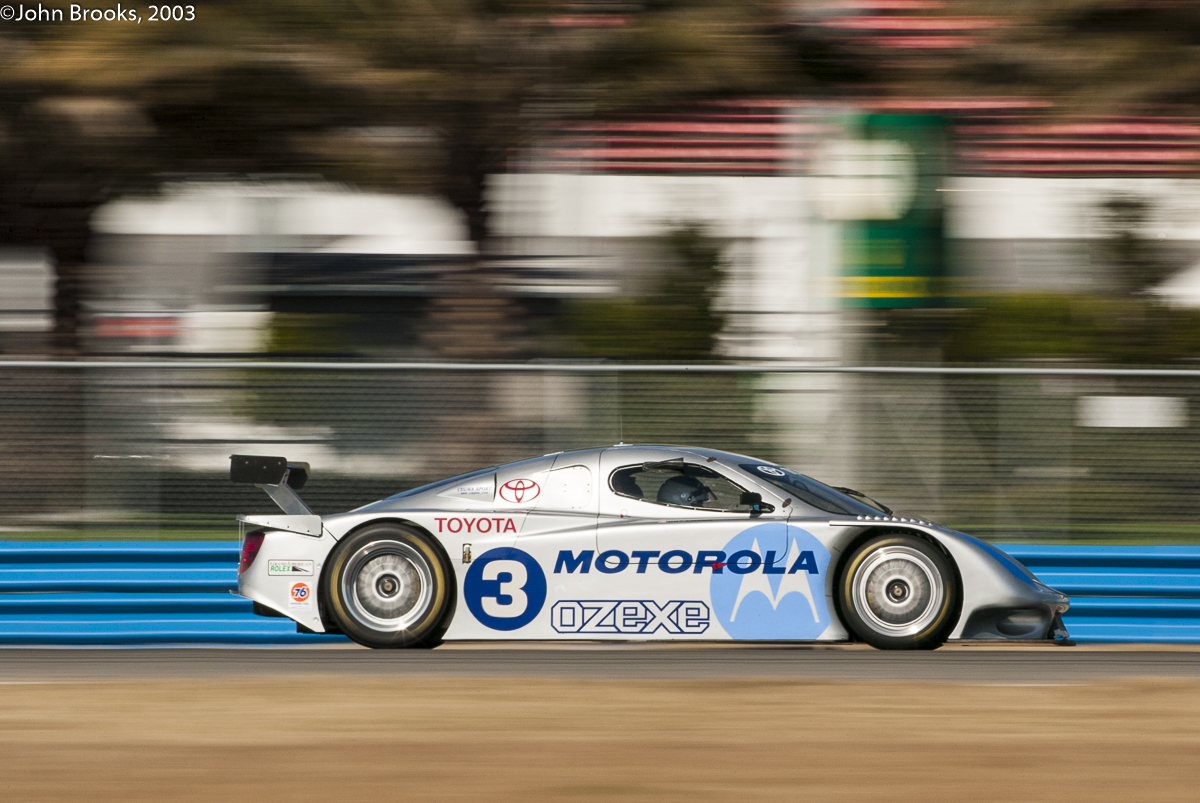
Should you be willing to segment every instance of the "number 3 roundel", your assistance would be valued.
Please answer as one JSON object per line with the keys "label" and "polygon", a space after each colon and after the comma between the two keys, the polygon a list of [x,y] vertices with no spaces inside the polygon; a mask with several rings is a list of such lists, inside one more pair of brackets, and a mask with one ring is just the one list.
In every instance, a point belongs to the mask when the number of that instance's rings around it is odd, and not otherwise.
{"label": "number 3 roundel", "polygon": [[528,625],[540,612],[546,599],[547,585],[543,570],[529,554],[516,548],[500,547],[484,553],[471,564],[464,580],[464,598],[471,613],[484,625],[494,630],[511,631]]}

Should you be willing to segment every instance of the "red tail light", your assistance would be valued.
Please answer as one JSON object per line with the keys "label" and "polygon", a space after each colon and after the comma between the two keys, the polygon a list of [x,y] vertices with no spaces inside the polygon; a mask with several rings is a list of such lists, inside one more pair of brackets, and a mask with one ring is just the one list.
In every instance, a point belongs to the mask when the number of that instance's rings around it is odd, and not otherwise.
{"label": "red tail light", "polygon": [[238,570],[239,576],[251,566],[261,548],[265,535],[265,531],[255,531],[245,535],[242,544],[241,552]]}

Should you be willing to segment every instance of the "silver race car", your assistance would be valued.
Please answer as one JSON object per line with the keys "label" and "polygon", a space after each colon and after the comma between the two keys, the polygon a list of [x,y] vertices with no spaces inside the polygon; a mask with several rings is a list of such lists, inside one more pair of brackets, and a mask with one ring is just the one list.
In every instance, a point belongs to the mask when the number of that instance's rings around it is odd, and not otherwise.
{"label": "silver race car", "polygon": [[234,455],[230,478],[262,487],[282,509],[282,515],[239,516],[243,529],[238,589],[262,615],[291,617],[303,632],[342,633],[370,648],[428,646],[447,640],[620,640],[863,641],[882,649],[933,649],[949,639],[1067,640],[1061,617],[1070,602],[1005,553],[980,540],[918,518],[900,517],[856,490],[833,487],[768,461],[709,449],[624,445],[553,454],[483,470],[419,487],[346,513],[318,516],[298,497],[310,467],[281,458]]}

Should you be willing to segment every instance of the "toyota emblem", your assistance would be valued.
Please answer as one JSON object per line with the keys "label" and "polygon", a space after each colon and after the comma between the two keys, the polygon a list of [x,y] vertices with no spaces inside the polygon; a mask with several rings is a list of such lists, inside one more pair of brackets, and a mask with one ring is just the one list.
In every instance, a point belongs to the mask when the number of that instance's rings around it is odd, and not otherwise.
{"label": "toyota emblem", "polygon": [[540,486],[533,480],[521,478],[508,481],[500,487],[499,494],[502,500],[512,503],[518,504],[531,501],[540,494]]}

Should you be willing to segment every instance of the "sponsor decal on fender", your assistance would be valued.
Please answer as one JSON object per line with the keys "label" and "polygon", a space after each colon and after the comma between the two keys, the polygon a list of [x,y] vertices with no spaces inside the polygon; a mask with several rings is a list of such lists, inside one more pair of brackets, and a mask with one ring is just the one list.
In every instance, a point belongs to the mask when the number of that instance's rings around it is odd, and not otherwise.
{"label": "sponsor decal on fender", "polygon": [[295,608],[306,608],[311,606],[311,587],[306,583],[301,582],[293,585],[290,591],[290,607]]}
{"label": "sponsor decal on fender", "polygon": [[[794,525],[787,525],[785,542],[787,551],[785,564],[791,567],[787,572],[772,570],[734,574],[713,572],[709,582],[711,603],[715,617],[731,638],[751,640],[806,640],[818,638],[831,623],[826,601],[826,575],[831,557],[827,548],[812,534]],[[775,538],[775,525],[759,525],[739,533],[724,548],[735,555],[743,551],[758,552],[760,538]]]}
{"label": "sponsor decal on fender", "polygon": [[519,504],[533,501],[540,493],[540,487],[538,483],[530,479],[524,478],[517,478],[504,483],[499,490],[499,494],[502,500],[515,504]]}
{"label": "sponsor decal on fender", "polygon": [[518,548],[500,547],[485,552],[471,563],[463,582],[463,596],[469,610],[480,623],[494,630],[509,631],[520,629],[534,620],[542,609],[546,599],[547,587],[545,575],[541,567],[533,557]]}
{"label": "sponsor decal on fender", "polygon": [[439,517],[434,519],[437,523],[439,533],[443,532],[458,533],[462,532],[471,533],[487,533],[492,532],[499,533],[518,532],[512,518],[494,517]]}
{"label": "sponsor decal on fender", "polygon": [[694,555],[684,550],[672,550],[665,553],[658,551],[633,551],[627,554],[619,550],[608,550],[595,557],[595,550],[585,550],[576,554],[568,550],[559,551],[553,573],[589,573],[593,567],[599,572],[607,574],[619,573],[634,565],[637,574],[646,573],[652,559],[658,558],[654,564],[659,571],[669,574],[678,574],[690,570],[697,575],[707,568],[715,574],[722,574],[727,570],[733,574],[742,575],[758,572],[767,575],[785,575],[800,572],[816,575],[819,571],[815,550],[797,550],[793,540],[793,549],[786,562],[777,562],[775,551],[769,550],[762,554],[755,539],[751,548],[729,552],[722,550],[701,550]]}
{"label": "sponsor decal on fender", "polygon": [[292,576],[305,575],[312,576],[314,573],[314,561],[310,560],[272,560],[268,562],[268,572],[269,576]]}
{"label": "sponsor decal on fender", "polygon": [[[709,598],[706,603],[680,602],[675,614],[694,604],[706,605],[704,617],[692,617],[690,626],[709,621],[709,613],[732,638],[742,640],[809,640],[819,638],[832,622],[826,599],[826,577],[831,557],[829,550],[811,533],[793,525],[770,523],[750,527],[737,534],[720,550],[621,551],[559,550],[553,572],[559,574],[622,573],[708,574]],[[705,632],[683,629],[685,623],[652,601],[564,601],[552,606],[552,626],[559,633],[650,633],[665,629],[669,633]],[[777,549],[762,550],[759,543],[769,543]],[[778,552],[779,544],[786,548],[781,556]],[[670,626],[663,623],[664,617],[674,623]]]}
{"label": "sponsor decal on fender", "polygon": [[558,633],[615,634],[650,634],[662,630],[669,634],[698,634],[706,631],[710,623],[710,608],[702,601],[671,601],[660,604],[651,600],[631,600],[627,601],[607,600],[564,600],[555,603],[551,610],[551,624]]}

